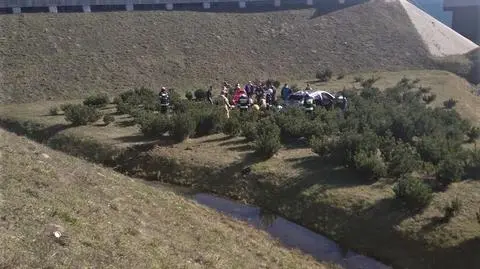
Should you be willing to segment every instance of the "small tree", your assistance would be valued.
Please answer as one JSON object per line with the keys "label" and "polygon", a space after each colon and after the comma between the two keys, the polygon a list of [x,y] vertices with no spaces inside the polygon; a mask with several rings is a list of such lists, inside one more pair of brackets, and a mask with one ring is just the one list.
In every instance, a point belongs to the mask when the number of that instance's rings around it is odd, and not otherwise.
{"label": "small tree", "polygon": [[276,125],[274,121],[268,118],[263,118],[259,123],[260,128],[258,130],[255,143],[255,153],[263,157],[268,158],[272,157],[276,153],[277,153],[281,146],[280,137],[280,128]]}
{"label": "small tree", "polygon": [[448,186],[450,183],[460,181],[465,172],[465,163],[459,158],[450,153],[445,159],[439,162],[438,169],[436,176],[440,184],[444,187]]}
{"label": "small tree", "polygon": [[207,94],[205,90],[201,89],[197,89],[194,93],[195,99],[197,101],[204,101],[206,98]]}
{"label": "small tree", "polygon": [[66,121],[70,122],[75,126],[84,125],[95,122],[101,118],[101,113],[98,112],[95,108],[87,106],[81,105],[72,105],[72,106],[68,108],[65,112],[65,117]]}
{"label": "small tree", "polygon": [[108,125],[116,120],[115,119],[112,115],[107,114],[107,116],[106,114],[103,118],[103,122],[104,120],[105,125]]}
{"label": "small tree", "polygon": [[59,114],[59,108],[56,106],[54,106],[50,108],[49,111],[49,115],[54,116]]}
{"label": "small tree", "polygon": [[192,116],[187,113],[180,113],[175,115],[172,121],[172,125],[171,134],[172,138],[177,142],[182,142],[194,134],[197,125],[195,120],[192,117]]}
{"label": "small tree", "polygon": [[450,202],[443,208],[444,214],[444,220],[445,222],[449,222],[453,217],[457,216],[460,212],[463,206],[463,204],[461,200],[456,197],[455,199]]}
{"label": "small tree", "polygon": [[320,71],[319,70],[316,74],[316,78],[320,81],[322,82],[326,82],[328,81],[332,78],[333,74],[332,70],[328,68],[325,69]]}
{"label": "small tree", "polygon": [[450,109],[454,108],[457,103],[457,101],[455,99],[451,98],[443,102],[445,108]]}
{"label": "small tree", "polygon": [[191,101],[193,99],[193,95],[192,92],[189,91],[185,93],[185,96],[187,100]]}
{"label": "small tree", "polygon": [[472,143],[476,141],[476,140],[480,138],[480,128],[476,127],[472,127],[467,133],[468,139],[469,137],[469,142]]}
{"label": "small tree", "polygon": [[109,99],[107,95],[105,94],[96,94],[98,95],[93,95],[86,98],[83,102],[84,105],[89,106],[98,107],[102,107],[106,106],[109,102]]}
{"label": "small tree", "polygon": [[430,94],[428,95],[424,95],[422,96],[422,100],[427,104],[429,104],[433,102],[436,98],[436,95],[434,94]]}
{"label": "small tree", "polygon": [[432,189],[426,184],[419,179],[411,177],[406,178],[402,179],[395,185],[393,189],[395,193],[396,198],[402,201],[409,209],[416,210],[422,209],[428,205],[431,201],[432,197]]}

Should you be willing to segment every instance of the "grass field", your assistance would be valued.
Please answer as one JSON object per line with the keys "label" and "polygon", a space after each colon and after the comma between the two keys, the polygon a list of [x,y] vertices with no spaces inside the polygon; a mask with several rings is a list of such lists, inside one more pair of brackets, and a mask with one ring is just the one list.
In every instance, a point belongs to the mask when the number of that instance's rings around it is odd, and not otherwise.
{"label": "grass field", "polygon": [[302,9],[259,11],[252,10],[224,12],[218,11],[163,11],[131,12],[32,14],[0,16],[0,103],[20,103],[43,100],[82,98],[93,92],[119,92],[127,88],[144,86],[157,89],[163,86],[186,90],[213,85],[218,88],[224,80],[233,82],[272,78],[283,80],[313,76],[318,69],[329,67],[334,71],[352,72],[359,70],[397,70],[435,67],[427,50],[403,8],[398,2],[381,0],[351,6],[339,5],[337,1],[321,1],[317,6]]}
{"label": "grass field", "polygon": [[[21,137],[0,130],[1,189],[0,196],[0,213],[1,247],[0,268],[196,268],[334,268],[330,265],[319,264],[314,259],[281,247],[266,234],[185,199],[164,187],[155,187],[67,155],[52,150]],[[54,237],[53,232],[61,232],[60,238]]]}
{"label": "grass field", "polygon": [[[397,208],[393,199],[392,182],[384,179],[372,184],[366,184],[350,171],[322,164],[317,156],[309,148],[298,147],[284,148],[274,157],[266,161],[260,161],[251,157],[251,145],[238,138],[231,139],[222,135],[215,135],[186,141],[176,145],[151,147],[143,158],[139,155],[138,164],[164,158],[174,160],[176,171],[168,171],[157,165],[139,176],[154,175],[158,178],[173,183],[189,185],[264,206],[304,225],[321,232],[362,253],[376,257],[399,268],[475,268],[480,266],[480,259],[473,253],[479,246],[480,227],[475,216],[480,202],[480,182],[468,180],[452,184],[446,192],[435,194],[432,204],[422,213],[414,215]],[[124,147],[143,140],[136,127],[121,127],[129,120],[123,116],[117,117],[118,123],[109,126],[95,125],[69,128],[62,116],[46,116],[49,106],[58,103],[49,103],[2,106],[0,112],[5,117],[40,122],[49,126],[61,125],[61,134],[90,137],[102,143]],[[466,81],[446,72],[436,71],[410,71],[390,73],[375,73],[381,78],[375,86],[385,87],[395,83],[404,76],[421,79],[420,85],[432,88],[432,93],[437,94],[436,106],[451,97],[458,99],[457,109],[461,114],[478,124],[480,120],[479,108],[480,97],[472,95],[472,89]],[[457,197],[462,199],[463,207],[460,213],[448,223],[439,223],[443,206]],[[356,74],[326,83],[311,82],[318,88],[339,90],[351,85]],[[252,167],[252,173],[242,177],[241,170],[248,166]],[[307,81],[299,81],[298,85],[303,86]],[[71,145],[72,149],[83,145]],[[372,74],[362,74],[366,78]]]}

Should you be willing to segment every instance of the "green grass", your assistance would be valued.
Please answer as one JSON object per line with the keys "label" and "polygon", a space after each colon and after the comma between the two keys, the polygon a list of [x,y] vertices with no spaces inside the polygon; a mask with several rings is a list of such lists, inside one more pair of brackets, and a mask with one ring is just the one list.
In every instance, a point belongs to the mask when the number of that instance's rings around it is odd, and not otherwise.
{"label": "green grass", "polygon": [[[2,161],[1,171],[2,175],[0,199],[1,217],[0,224],[3,229],[0,238],[2,253],[0,257],[0,268],[7,268],[154,268],[330,268],[334,266],[318,263],[294,250],[287,250],[281,247],[265,233],[238,222],[188,200],[165,187],[148,185],[136,180],[50,149],[0,129],[0,157]],[[55,238],[53,232],[61,232],[61,237]]]}

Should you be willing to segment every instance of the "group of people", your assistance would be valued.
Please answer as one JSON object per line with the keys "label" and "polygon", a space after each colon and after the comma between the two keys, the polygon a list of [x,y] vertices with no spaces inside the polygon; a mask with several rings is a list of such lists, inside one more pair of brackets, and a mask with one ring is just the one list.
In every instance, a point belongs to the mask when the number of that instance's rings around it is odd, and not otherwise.
{"label": "group of people", "polygon": [[[278,106],[277,97],[277,89],[270,80],[265,83],[254,83],[250,80],[243,88],[238,82],[234,88],[233,88],[226,82],[223,83],[220,95],[222,104],[225,110],[227,118],[229,118],[231,109],[237,108],[241,111],[245,111],[252,107],[255,110],[275,108],[280,109],[283,107]],[[303,106],[306,112],[313,112],[317,102],[308,93],[314,90],[307,84],[305,91],[306,93],[303,102]],[[162,113],[166,113],[170,104],[170,98],[166,88],[162,87],[159,94],[159,100],[161,111]],[[293,94],[293,90],[285,83],[280,92],[281,98],[286,104],[292,94]],[[207,101],[214,105],[213,86],[210,86],[206,93]],[[346,107],[346,100],[341,95],[339,99],[344,100],[343,111]],[[233,89],[233,93],[230,93],[231,89]]]}

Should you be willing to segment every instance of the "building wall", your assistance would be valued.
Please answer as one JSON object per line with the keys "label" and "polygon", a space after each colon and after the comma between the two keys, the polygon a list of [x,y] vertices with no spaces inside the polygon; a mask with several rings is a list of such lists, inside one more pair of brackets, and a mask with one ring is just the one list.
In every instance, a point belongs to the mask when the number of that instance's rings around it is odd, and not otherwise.
{"label": "building wall", "polygon": [[453,9],[452,26],[454,30],[478,44],[480,44],[480,6],[475,7],[458,7]]}

